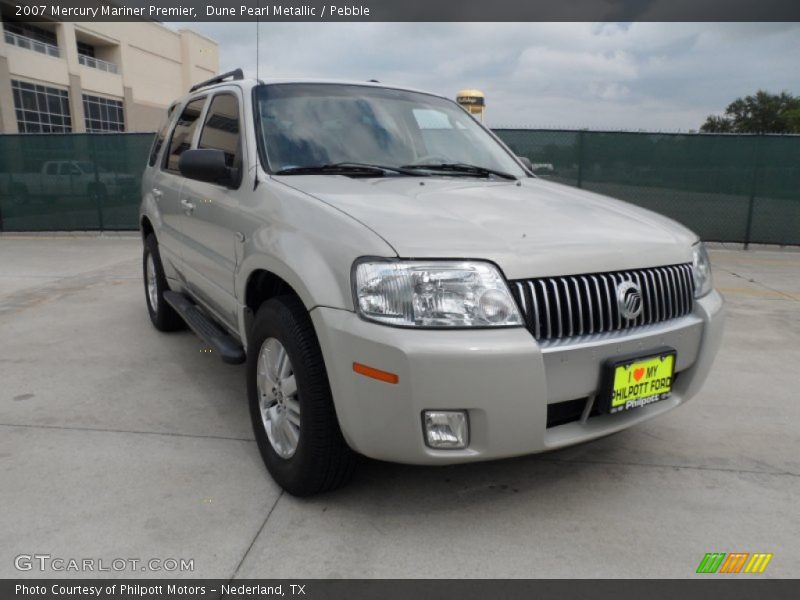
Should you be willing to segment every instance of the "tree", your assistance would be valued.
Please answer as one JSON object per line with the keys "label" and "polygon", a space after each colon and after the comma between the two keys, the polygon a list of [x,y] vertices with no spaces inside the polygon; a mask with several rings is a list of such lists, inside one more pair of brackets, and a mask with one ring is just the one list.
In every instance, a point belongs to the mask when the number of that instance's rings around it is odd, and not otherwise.
{"label": "tree", "polygon": [[785,91],[780,94],[772,94],[760,89],[755,95],[750,95],[743,98],[738,98],[728,105],[723,116],[710,115],[701,127],[701,131],[709,133],[800,133],[800,97],[796,97]]}

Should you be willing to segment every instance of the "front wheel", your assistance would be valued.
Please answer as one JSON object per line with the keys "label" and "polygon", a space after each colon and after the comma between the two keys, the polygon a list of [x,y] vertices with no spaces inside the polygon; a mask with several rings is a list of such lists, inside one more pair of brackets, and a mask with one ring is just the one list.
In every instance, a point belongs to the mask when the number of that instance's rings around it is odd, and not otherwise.
{"label": "front wheel", "polygon": [[341,487],[351,478],[355,464],[355,455],[347,445],[339,428],[323,359],[313,325],[303,304],[293,295],[270,299],[258,309],[249,343],[247,377],[249,404],[254,433],[263,461],[275,481],[294,496],[307,496]]}

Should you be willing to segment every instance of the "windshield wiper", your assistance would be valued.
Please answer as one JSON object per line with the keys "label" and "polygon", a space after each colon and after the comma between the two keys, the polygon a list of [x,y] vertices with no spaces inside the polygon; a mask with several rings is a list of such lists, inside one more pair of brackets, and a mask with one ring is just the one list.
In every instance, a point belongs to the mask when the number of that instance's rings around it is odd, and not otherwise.
{"label": "windshield wiper", "polygon": [[306,166],[290,167],[276,172],[277,175],[329,174],[372,176],[383,176],[389,173],[399,174],[418,177],[426,175],[403,167],[393,167],[374,164],[350,162],[340,162],[340,163]]}
{"label": "windshield wiper", "polygon": [[418,164],[404,165],[400,168],[410,170],[423,170],[481,176],[488,176],[492,175],[509,180],[517,180],[516,176],[505,172],[480,166],[463,163],[439,163],[437,164]]}

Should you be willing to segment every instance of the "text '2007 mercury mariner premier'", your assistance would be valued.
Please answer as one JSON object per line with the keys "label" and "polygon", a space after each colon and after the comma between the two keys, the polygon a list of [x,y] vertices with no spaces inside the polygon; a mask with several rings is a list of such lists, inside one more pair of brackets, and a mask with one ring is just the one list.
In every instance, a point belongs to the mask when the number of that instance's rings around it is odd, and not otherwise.
{"label": "text '2007 mercury mariner premier'", "polygon": [[454,102],[432,94],[377,84],[297,80],[248,81],[238,70],[199,84],[172,106],[152,148],[144,178],[140,221],[144,244],[143,265],[147,307],[154,326],[163,332],[189,326],[228,363],[246,362],[247,388],[254,432],[262,457],[274,479],[293,495],[308,495],[336,488],[350,479],[358,453],[378,459],[415,464],[450,464],[542,452],[604,436],[663,413],[691,399],[705,380],[720,342],[724,301],[712,287],[709,259],[697,236],[672,220],[624,202],[535,178],[522,160]]}

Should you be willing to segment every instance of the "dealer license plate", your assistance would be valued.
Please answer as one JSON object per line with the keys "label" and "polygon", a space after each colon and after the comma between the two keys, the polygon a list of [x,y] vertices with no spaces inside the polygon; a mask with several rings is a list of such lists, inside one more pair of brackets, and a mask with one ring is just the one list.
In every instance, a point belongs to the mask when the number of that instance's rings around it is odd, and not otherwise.
{"label": "dealer license plate", "polygon": [[604,396],[603,400],[608,413],[617,413],[641,407],[668,398],[672,390],[676,352],[670,348],[653,355],[628,359],[610,361],[605,375]]}

